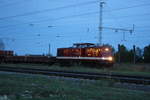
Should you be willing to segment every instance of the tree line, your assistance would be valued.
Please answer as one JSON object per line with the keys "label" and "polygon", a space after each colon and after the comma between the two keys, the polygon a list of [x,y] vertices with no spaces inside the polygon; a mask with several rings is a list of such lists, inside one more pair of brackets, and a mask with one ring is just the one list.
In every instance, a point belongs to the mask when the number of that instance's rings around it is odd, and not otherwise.
{"label": "tree line", "polygon": [[142,48],[137,47],[134,45],[132,49],[127,49],[125,45],[120,45],[119,43],[118,48],[118,50],[114,52],[115,61],[118,62],[123,63],[121,62],[126,62],[141,63],[150,63],[150,45],[148,45],[141,49]]}

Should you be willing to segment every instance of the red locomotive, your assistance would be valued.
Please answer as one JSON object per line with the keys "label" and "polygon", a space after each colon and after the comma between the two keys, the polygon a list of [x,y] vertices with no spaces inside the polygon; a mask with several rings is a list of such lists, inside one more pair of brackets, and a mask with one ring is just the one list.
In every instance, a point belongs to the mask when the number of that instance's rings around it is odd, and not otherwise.
{"label": "red locomotive", "polygon": [[114,62],[113,54],[112,52],[112,48],[109,46],[96,46],[95,44],[89,43],[78,43],[74,44],[72,47],[66,48],[58,48],[57,52],[57,56],[56,59],[62,64],[71,64],[75,62],[76,63],[80,64],[81,63],[90,65],[88,64],[94,64],[98,65],[102,64],[112,66]]}

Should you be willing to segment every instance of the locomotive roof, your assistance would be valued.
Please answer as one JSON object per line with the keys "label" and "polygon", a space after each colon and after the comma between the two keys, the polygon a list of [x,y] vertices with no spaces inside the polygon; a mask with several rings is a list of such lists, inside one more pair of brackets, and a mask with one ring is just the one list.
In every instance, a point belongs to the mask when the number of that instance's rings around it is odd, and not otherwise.
{"label": "locomotive roof", "polygon": [[72,45],[74,46],[72,47],[79,48],[92,47],[94,47],[96,45],[92,43],[76,43]]}
{"label": "locomotive roof", "polygon": [[90,43],[75,43],[72,45],[94,45],[96,44]]}
{"label": "locomotive roof", "polygon": [[63,49],[76,48],[85,48],[90,47],[95,48],[99,47],[97,48],[109,47],[109,46],[104,45],[100,46],[92,43],[74,43],[72,47],[60,48],[57,49]]}

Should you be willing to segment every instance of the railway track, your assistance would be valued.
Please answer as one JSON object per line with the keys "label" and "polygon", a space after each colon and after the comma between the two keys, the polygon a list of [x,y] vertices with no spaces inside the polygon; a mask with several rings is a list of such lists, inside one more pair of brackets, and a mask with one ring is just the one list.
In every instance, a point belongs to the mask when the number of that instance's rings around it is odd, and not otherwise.
{"label": "railway track", "polygon": [[10,67],[9,67],[0,67],[0,71],[15,72],[24,73],[35,74],[39,74],[53,76],[57,76],[70,77],[74,78],[89,79],[94,80],[107,79],[111,79],[115,81],[121,82],[132,83],[139,84],[150,85],[150,77],[146,76],[131,76],[127,75],[113,74],[112,73],[108,74],[94,73],[80,72],[66,71],[50,70],[39,69],[27,68]]}

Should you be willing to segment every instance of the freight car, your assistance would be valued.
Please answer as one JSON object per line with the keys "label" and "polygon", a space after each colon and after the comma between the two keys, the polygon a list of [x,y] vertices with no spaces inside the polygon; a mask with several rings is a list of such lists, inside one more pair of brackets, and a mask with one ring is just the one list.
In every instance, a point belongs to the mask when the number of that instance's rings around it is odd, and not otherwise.
{"label": "freight car", "polygon": [[57,62],[58,62],[62,65],[66,65],[67,63],[67,65],[78,64],[95,65],[103,65],[112,66],[114,64],[114,60],[112,50],[113,49],[109,46],[98,46],[94,44],[90,43],[75,43],[77,44],[73,44],[73,46],[68,48],[58,48],[57,51],[57,58],[56,56]]}
{"label": "freight car", "polygon": [[36,55],[32,56],[34,55],[31,56],[27,55],[29,56],[9,56],[5,57],[4,61],[2,62],[9,63],[40,63],[49,64],[53,64],[54,62],[54,61],[53,57],[49,58],[48,56],[44,56],[38,55],[39,56]]}
{"label": "freight car", "polygon": [[10,51],[0,50],[0,63],[42,63],[53,64],[54,62],[54,57],[45,56],[41,55],[26,55],[18,56],[14,55],[13,51]]}
{"label": "freight car", "polygon": [[14,54],[14,52],[12,51],[0,50],[0,63],[3,62],[4,62],[5,58],[5,57],[9,56],[13,56]]}

